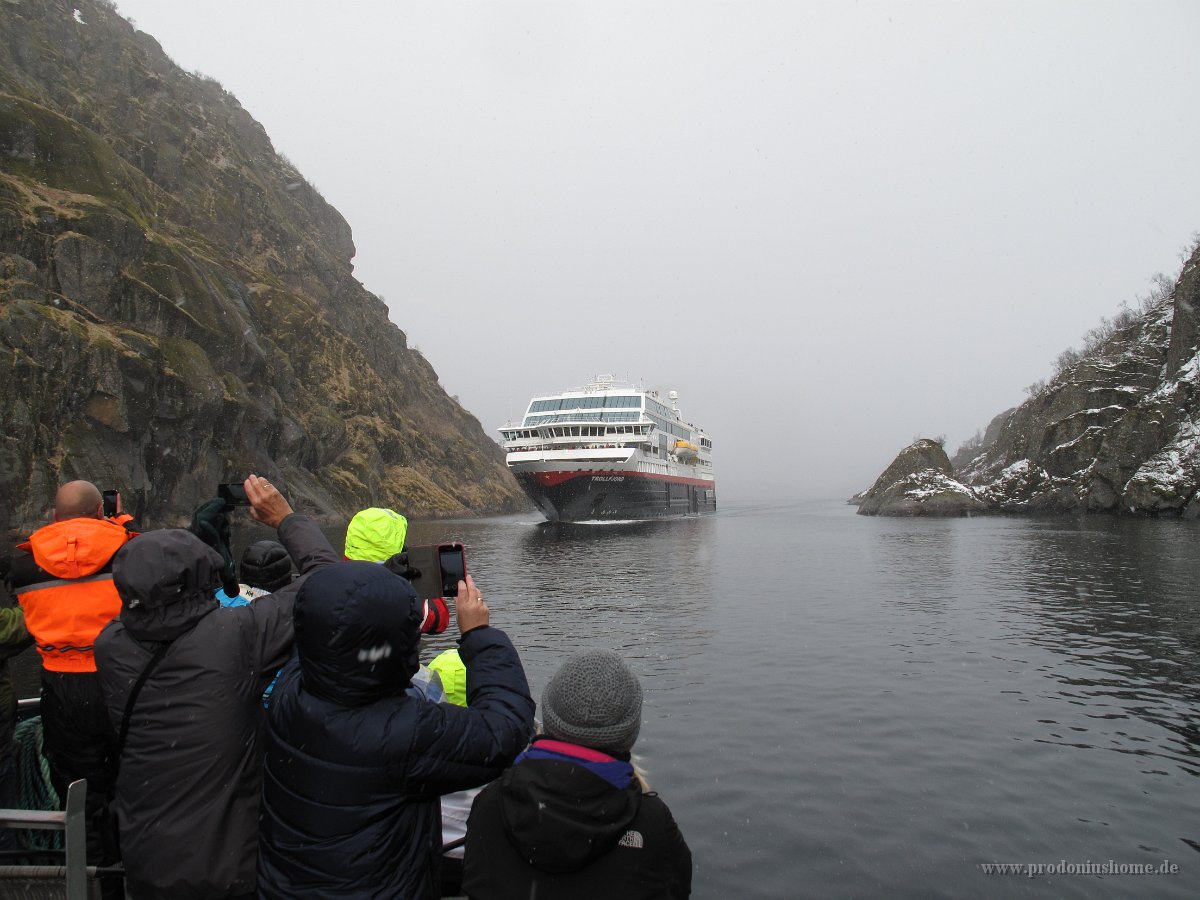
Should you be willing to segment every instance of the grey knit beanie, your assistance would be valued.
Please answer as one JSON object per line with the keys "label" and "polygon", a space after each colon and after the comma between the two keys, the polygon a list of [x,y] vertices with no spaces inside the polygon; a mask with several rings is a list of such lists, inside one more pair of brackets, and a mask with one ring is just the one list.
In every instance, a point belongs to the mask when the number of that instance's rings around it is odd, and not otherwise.
{"label": "grey knit beanie", "polygon": [[637,677],[616,652],[609,650],[587,650],[575,654],[565,661],[543,690],[541,707],[544,733],[550,737],[611,753],[628,753],[637,739],[641,726],[642,689]]}

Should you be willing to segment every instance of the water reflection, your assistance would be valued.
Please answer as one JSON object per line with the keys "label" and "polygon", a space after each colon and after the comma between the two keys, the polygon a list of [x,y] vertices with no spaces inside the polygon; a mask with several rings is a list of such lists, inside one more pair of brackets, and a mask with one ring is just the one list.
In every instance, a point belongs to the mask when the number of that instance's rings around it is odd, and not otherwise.
{"label": "water reflection", "polygon": [[1192,532],[1176,523],[1089,519],[1071,523],[1041,523],[1026,532],[1016,549],[1024,560],[1025,613],[1034,613],[1037,623],[1024,636],[1029,642],[1055,651],[1055,658],[1040,669],[1047,680],[1059,686],[1060,714],[1040,721],[1047,729],[1041,741],[1148,757],[1146,774],[1160,773],[1163,765],[1173,765],[1190,775],[1200,775],[1200,664],[1196,636],[1200,620],[1188,581],[1194,543]]}
{"label": "water reflection", "polygon": [[959,560],[956,532],[961,523],[957,520],[940,520],[929,522],[899,520],[885,523],[877,535],[878,564],[881,572],[889,576],[892,602],[930,611],[940,610],[958,594],[961,584],[957,577]]}
{"label": "water reflection", "polygon": [[[700,624],[713,596],[711,523],[699,519],[592,526],[559,524],[533,528],[523,534],[516,548],[517,567],[527,592],[525,624],[531,641],[536,634],[537,649],[559,654],[570,646],[607,646],[640,663],[639,674],[669,676],[677,672],[682,659],[702,652],[710,632]],[[670,681],[655,687],[671,689]]]}
{"label": "water reflection", "polygon": [[[654,715],[655,694],[673,691],[696,680],[689,661],[703,655],[712,632],[704,623],[714,593],[712,585],[713,532],[711,520],[701,519],[580,525],[549,524],[522,516],[482,521],[416,523],[410,531],[410,543],[428,543],[449,539],[462,540],[467,546],[468,566],[487,596],[495,624],[507,630],[519,649],[536,693],[567,654],[579,648],[608,647],[622,653],[646,683],[649,714]],[[430,654],[453,643],[451,636],[427,640]]]}

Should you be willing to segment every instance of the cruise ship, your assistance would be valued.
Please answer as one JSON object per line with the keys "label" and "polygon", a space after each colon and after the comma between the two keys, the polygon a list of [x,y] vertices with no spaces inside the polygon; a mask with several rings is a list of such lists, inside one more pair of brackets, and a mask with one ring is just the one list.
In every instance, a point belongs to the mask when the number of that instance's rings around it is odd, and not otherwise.
{"label": "cruise ship", "polygon": [[567,522],[606,521],[674,517],[714,512],[717,506],[712,460],[712,441],[705,432],[681,418],[674,390],[664,398],[655,391],[616,382],[611,375],[601,375],[579,389],[533,398],[519,426],[511,423],[500,429],[509,467],[526,493],[549,520]]}

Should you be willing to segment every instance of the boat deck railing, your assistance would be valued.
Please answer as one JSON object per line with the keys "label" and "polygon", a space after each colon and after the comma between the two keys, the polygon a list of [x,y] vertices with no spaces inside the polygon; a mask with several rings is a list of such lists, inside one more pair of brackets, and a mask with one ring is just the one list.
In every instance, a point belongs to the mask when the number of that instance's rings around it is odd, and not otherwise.
{"label": "boat deck railing", "polygon": [[[85,806],[87,782],[81,779],[69,784],[64,811],[0,809],[0,826],[17,829],[64,831],[65,865],[14,865],[4,864],[9,854],[0,855],[0,896],[7,898],[61,898],[65,900],[91,900],[99,897],[98,868],[86,865],[86,833]],[[29,851],[13,851],[12,855],[29,855]]]}

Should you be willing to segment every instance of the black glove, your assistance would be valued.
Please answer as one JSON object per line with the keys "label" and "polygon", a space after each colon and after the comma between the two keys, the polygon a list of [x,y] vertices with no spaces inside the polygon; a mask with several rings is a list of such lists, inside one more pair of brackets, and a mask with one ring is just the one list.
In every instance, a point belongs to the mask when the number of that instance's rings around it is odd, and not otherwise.
{"label": "black glove", "polygon": [[225,500],[219,498],[204,502],[194,513],[189,530],[221,556],[223,563],[221,574],[222,586],[227,596],[236,597],[240,591],[230,547],[231,539],[231,531],[227,513],[228,507]]}
{"label": "black glove", "polygon": [[421,577],[421,571],[409,564],[407,552],[403,551],[394,555],[383,563],[384,567],[410,582]]}

